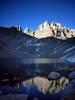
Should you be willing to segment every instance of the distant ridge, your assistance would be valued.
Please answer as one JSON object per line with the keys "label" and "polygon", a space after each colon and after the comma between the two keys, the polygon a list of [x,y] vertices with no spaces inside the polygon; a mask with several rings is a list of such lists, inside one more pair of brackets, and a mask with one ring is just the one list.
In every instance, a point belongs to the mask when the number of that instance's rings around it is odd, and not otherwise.
{"label": "distant ridge", "polygon": [[31,36],[38,38],[38,39],[50,37],[53,37],[64,40],[68,38],[72,38],[75,37],[75,29],[70,29],[63,26],[59,23],[55,22],[52,22],[51,24],[47,21],[46,21],[40,25],[39,26],[34,32],[30,29],[26,28],[24,31],[24,33],[25,33]]}

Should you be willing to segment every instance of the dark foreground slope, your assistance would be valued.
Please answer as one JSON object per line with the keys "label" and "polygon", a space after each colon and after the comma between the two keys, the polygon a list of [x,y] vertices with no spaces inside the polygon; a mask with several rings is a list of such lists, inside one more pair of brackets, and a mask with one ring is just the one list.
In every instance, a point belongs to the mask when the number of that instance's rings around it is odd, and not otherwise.
{"label": "dark foreground slope", "polygon": [[36,58],[38,57],[43,58],[41,57],[46,58],[56,58],[75,56],[75,38],[73,38],[65,40],[61,40],[54,38],[53,38],[37,39],[27,35],[24,33],[7,28],[4,28],[0,27],[0,58],[22,58],[20,57],[25,58]]}

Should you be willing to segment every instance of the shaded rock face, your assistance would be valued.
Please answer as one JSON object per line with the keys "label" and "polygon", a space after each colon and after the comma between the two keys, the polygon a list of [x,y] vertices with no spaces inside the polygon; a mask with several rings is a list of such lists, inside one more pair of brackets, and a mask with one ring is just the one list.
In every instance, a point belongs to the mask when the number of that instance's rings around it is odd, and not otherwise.
{"label": "shaded rock face", "polygon": [[33,36],[39,39],[44,38],[50,37],[54,37],[59,39],[66,40],[68,38],[70,38],[75,37],[75,29],[71,29],[71,30],[63,26],[59,23],[55,22],[52,22],[50,25],[48,21],[45,21],[43,24],[39,25],[39,29],[38,27],[34,32],[32,31],[27,31],[31,29],[29,29],[26,31],[23,32],[29,35]]}

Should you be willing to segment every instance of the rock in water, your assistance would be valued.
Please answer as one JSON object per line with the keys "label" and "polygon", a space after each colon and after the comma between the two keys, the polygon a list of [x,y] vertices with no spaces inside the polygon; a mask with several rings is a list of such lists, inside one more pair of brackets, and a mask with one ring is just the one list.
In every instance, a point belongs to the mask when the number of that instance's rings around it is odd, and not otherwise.
{"label": "rock in water", "polygon": [[56,72],[51,72],[48,77],[48,79],[53,79],[51,80],[59,79],[61,77],[60,73]]}
{"label": "rock in water", "polygon": [[75,71],[74,71],[70,73],[69,76],[70,79],[75,79]]}

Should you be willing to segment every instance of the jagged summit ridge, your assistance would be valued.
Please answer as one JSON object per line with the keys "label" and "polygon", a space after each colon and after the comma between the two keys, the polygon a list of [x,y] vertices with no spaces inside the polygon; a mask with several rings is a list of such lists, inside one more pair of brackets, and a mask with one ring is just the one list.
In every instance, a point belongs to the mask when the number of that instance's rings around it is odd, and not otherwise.
{"label": "jagged summit ridge", "polygon": [[41,38],[54,37],[59,39],[66,40],[67,38],[71,38],[75,37],[75,29],[70,29],[63,26],[59,23],[57,22],[52,22],[51,24],[47,21],[46,21],[40,25],[39,26],[34,32],[31,30],[27,28],[24,30],[24,33],[29,34],[27,35],[33,36],[39,39]]}
{"label": "jagged summit ridge", "polygon": [[31,29],[27,28],[25,28],[24,31],[24,33],[29,34],[27,35],[33,36],[33,31]]}

